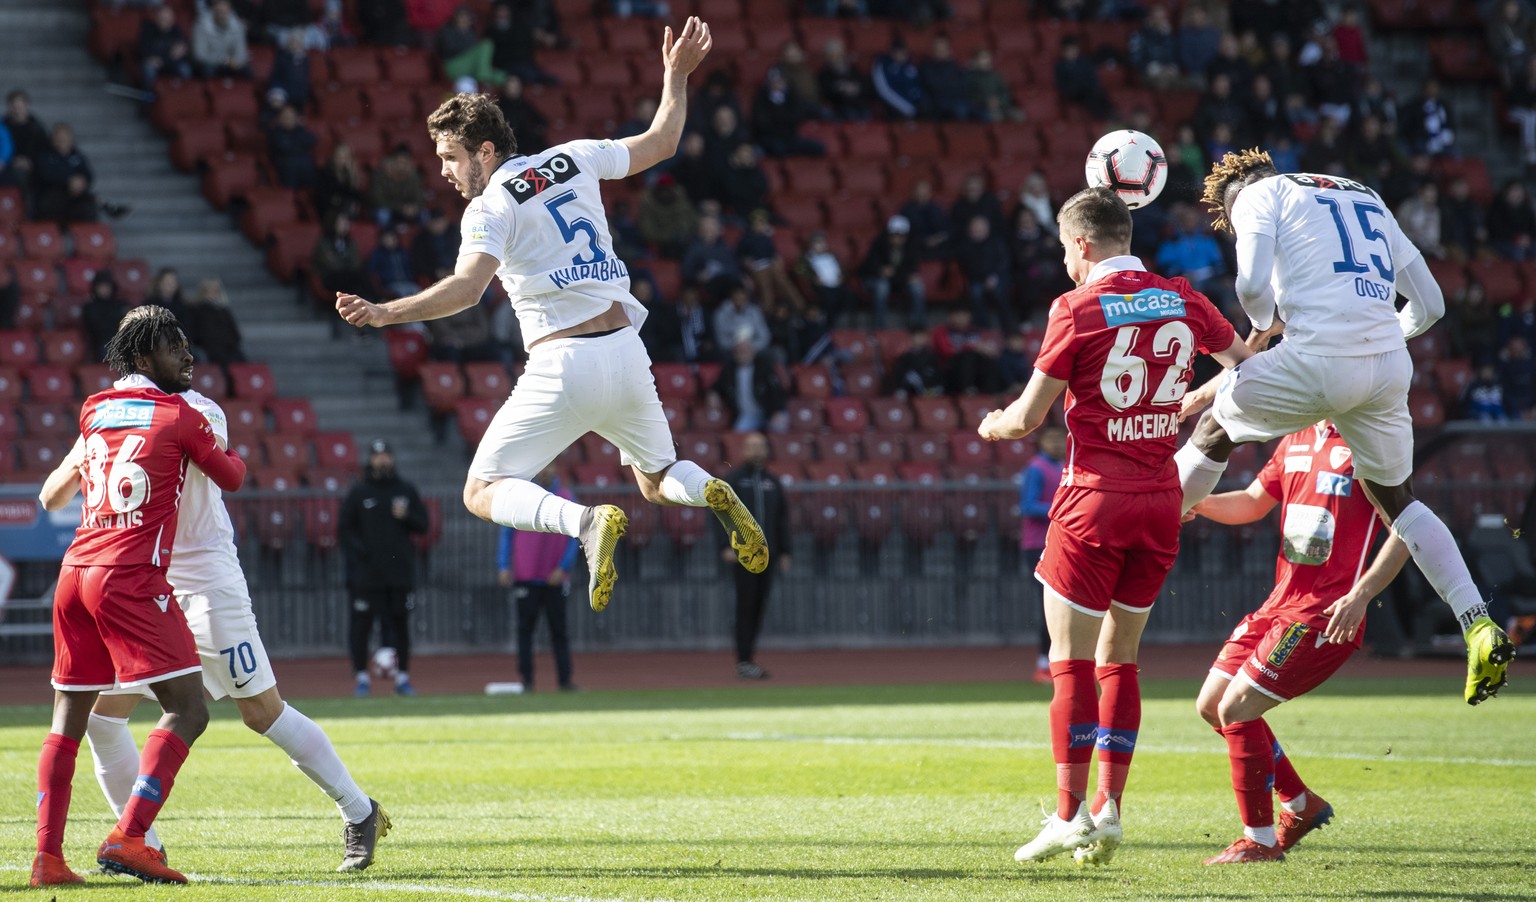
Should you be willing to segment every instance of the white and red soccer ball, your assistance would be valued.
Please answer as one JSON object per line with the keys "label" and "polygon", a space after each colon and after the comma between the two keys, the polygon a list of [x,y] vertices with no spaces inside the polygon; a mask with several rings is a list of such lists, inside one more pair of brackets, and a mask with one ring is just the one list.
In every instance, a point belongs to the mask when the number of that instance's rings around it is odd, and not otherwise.
{"label": "white and red soccer ball", "polygon": [[1151,204],[1167,184],[1167,163],[1163,150],[1153,138],[1139,131],[1123,129],[1108,133],[1097,140],[1088,154],[1084,170],[1087,182],[1092,187],[1108,187],[1114,190],[1132,210]]}

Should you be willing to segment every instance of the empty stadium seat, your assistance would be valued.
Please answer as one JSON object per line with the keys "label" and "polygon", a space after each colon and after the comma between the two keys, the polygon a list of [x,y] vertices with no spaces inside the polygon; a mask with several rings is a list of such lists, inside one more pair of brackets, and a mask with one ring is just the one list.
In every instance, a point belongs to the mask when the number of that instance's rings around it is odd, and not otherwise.
{"label": "empty stadium seat", "polygon": [[428,362],[421,365],[419,372],[421,377],[423,397],[427,405],[432,411],[442,413],[452,413],[458,400],[465,396],[465,383],[461,367],[457,363],[437,362]]}
{"label": "empty stadium seat", "polygon": [[771,458],[780,469],[791,462],[805,462],[814,458],[814,448],[812,440],[805,435],[781,434],[775,433],[768,436]]}
{"label": "empty stadium seat", "polygon": [[500,400],[481,397],[468,397],[458,399],[453,406],[455,421],[459,434],[468,447],[475,448],[479,444],[501,404]]}
{"label": "empty stadium seat", "polygon": [[409,381],[419,378],[421,366],[428,360],[429,350],[429,343],[425,334],[413,327],[391,327],[384,332],[389,363],[398,378]]}
{"label": "empty stadium seat", "polygon": [[800,432],[817,432],[826,426],[825,409],[825,401],[819,398],[796,397],[788,399],[786,407],[791,429]]}
{"label": "empty stadium seat", "polygon": [[351,433],[339,431],[319,431],[312,434],[311,442],[314,452],[317,468],[321,470],[346,470],[358,465],[358,453]]}
{"label": "empty stadium seat", "polygon": [[243,400],[264,402],[276,396],[276,386],[270,369],[265,363],[245,362],[228,364],[228,372],[235,396]]}
{"label": "empty stadium seat", "polygon": [[926,433],[947,433],[959,429],[960,421],[953,401],[946,397],[919,397],[911,399],[918,429]]}
{"label": "empty stadium seat", "polygon": [[669,398],[690,399],[698,396],[698,386],[693,371],[685,364],[655,364],[652,368],[658,394],[663,399]]}
{"label": "empty stadium seat", "polygon": [[901,434],[879,433],[874,433],[864,437],[863,445],[865,458],[870,461],[889,463],[905,461],[905,436]]}
{"label": "empty stadium seat", "polygon": [[75,388],[72,372],[65,366],[42,364],[33,367],[28,372],[26,378],[29,396],[33,402],[63,402],[75,399]]}
{"label": "empty stadium seat", "polygon": [[854,434],[841,434],[836,432],[817,436],[815,442],[818,457],[822,462],[835,461],[847,464],[857,463],[863,459],[863,446],[860,435]]}
{"label": "empty stadium seat", "polygon": [[220,401],[229,395],[228,381],[222,369],[215,365],[209,364],[201,364],[194,367],[192,388],[207,397],[216,401]]}
{"label": "empty stadium seat", "polygon": [[868,411],[862,398],[844,398],[829,398],[825,405],[827,424],[834,432],[853,433],[861,433],[869,427]]}
{"label": "empty stadium seat", "polygon": [[267,408],[273,419],[275,432],[290,433],[296,435],[307,436],[317,428],[315,414],[309,398],[274,398],[267,402]]}
{"label": "empty stadium seat", "polygon": [[87,352],[84,339],[80,332],[72,328],[43,332],[38,336],[42,349],[42,359],[44,363],[64,367],[73,367],[84,362]]}
{"label": "empty stadium seat", "polygon": [[275,432],[262,436],[260,443],[269,466],[276,467],[285,467],[295,472],[308,466],[308,442],[303,434]]}

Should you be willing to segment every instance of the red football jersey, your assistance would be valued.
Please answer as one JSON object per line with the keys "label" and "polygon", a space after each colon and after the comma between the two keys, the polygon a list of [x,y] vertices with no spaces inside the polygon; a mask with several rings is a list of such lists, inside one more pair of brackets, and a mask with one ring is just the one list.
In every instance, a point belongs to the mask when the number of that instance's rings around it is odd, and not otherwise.
{"label": "red football jersey", "polygon": [[1181,278],[1167,279],[1145,271],[1122,269],[1068,292],[1054,300],[1035,369],[1069,383],[1065,403],[1068,447],[1061,483],[1106,491],[1141,493],[1179,488],[1179,480],[1173,460],[1179,430],[1178,409],[1191,380],[1189,365],[1194,354],[1227,349],[1235,338],[1233,327],[1206,298]]}
{"label": "red football jersey", "polygon": [[168,566],[175,532],[178,506],[188,460],[207,469],[226,470],[225,453],[217,448],[214,433],[204,417],[179,397],[150,387],[114,388],[91,396],[83,404],[79,424],[86,455],[81,468],[82,522],[63,560],[64,565]]}
{"label": "red football jersey", "polygon": [[[1280,500],[1282,541],[1276,568],[1275,587],[1262,609],[1322,630],[1330,620],[1321,611],[1349,591],[1364,571],[1381,523],[1373,506],[1354,480],[1351,451],[1331,424],[1312,427],[1286,437],[1256,477],[1267,493]],[[1363,623],[1353,643],[1358,648],[1363,638]]]}

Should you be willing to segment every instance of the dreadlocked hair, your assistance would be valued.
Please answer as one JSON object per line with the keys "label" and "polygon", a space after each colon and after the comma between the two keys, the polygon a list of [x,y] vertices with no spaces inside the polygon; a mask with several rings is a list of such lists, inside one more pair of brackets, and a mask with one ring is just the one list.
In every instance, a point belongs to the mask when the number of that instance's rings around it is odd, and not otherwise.
{"label": "dreadlocked hair", "polygon": [[1213,163],[1211,172],[1205,179],[1202,201],[1214,216],[1213,227],[1218,231],[1232,231],[1232,226],[1227,217],[1225,200],[1228,192],[1234,185],[1240,188],[1251,182],[1277,173],[1270,154],[1258,148],[1226,153],[1219,161]]}
{"label": "dreadlocked hair", "polygon": [[125,376],[138,372],[136,359],[151,355],[162,338],[171,346],[184,339],[180,323],[169,309],[155,305],[145,305],[130,310],[123,318],[116,332],[106,345],[104,362],[118,374]]}

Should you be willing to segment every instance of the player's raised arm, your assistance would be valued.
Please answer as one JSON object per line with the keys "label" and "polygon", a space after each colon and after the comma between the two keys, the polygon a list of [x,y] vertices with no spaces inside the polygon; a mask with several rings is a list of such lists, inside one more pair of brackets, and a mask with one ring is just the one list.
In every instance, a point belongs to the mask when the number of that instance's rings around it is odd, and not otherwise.
{"label": "player's raised arm", "polygon": [[50,512],[62,510],[80,489],[81,479],[81,468],[84,462],[84,437],[77,437],[76,442],[54,470],[45,479],[39,495],[40,502],[45,510]]}
{"label": "player's raised arm", "polygon": [[644,171],[674,155],[682,135],[686,117],[688,76],[700,65],[712,46],[709,26],[693,15],[687,21],[681,33],[675,36],[669,26],[664,31],[662,49],[664,68],[663,90],[656,115],[647,131],[637,136],[622,139],[618,142],[630,152],[630,176]]}
{"label": "player's raised arm", "polygon": [[458,258],[455,272],[415,295],[384,303],[374,304],[356,295],[337,293],[336,308],[341,317],[353,326],[382,326],[438,319],[453,315],[476,304],[494,277],[500,264],[496,258],[484,253],[471,253]]}

